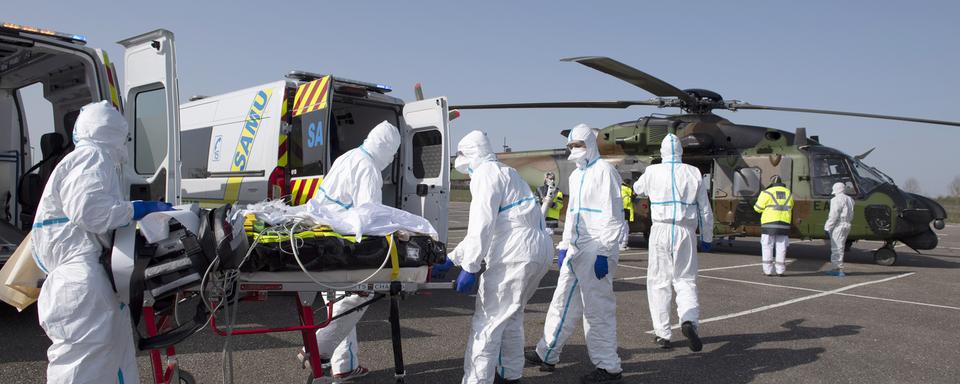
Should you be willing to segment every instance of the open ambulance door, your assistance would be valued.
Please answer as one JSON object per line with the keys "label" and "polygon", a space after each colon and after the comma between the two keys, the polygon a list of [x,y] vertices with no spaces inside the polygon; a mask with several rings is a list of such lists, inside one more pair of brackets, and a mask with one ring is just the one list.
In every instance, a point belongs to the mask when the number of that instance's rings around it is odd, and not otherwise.
{"label": "open ambulance door", "polygon": [[125,181],[130,184],[129,196],[130,200],[162,200],[176,205],[180,203],[179,102],[174,40],[173,32],[160,29],[118,41],[125,47],[123,93],[125,104],[125,114],[130,128],[129,161],[124,170]]}
{"label": "open ambulance door", "polygon": [[429,220],[439,234],[440,241],[447,242],[448,221],[450,156],[448,152],[448,130],[449,124],[447,98],[441,97],[408,103],[403,107],[404,127],[401,149],[402,162],[401,209],[424,217]]}

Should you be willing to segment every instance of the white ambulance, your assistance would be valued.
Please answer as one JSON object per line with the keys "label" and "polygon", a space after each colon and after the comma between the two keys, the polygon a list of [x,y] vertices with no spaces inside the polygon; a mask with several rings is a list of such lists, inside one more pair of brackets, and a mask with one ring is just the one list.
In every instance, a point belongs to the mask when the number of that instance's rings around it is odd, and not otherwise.
{"label": "white ambulance", "polygon": [[[72,130],[82,105],[107,99],[126,115],[130,127],[129,148],[131,162],[123,168],[125,189],[129,199],[158,200],[179,203],[178,97],[173,33],[165,30],[158,30],[118,41],[125,48],[124,63],[125,74],[122,86],[118,83],[116,71],[105,50],[87,47],[83,36],[9,23],[0,23],[0,265],[10,245],[18,245],[32,225],[35,211],[47,179],[58,162],[73,149]],[[24,102],[25,89],[42,89],[42,100]],[[47,104],[45,116],[30,115],[25,110],[40,102]],[[30,122],[49,127],[30,126]],[[40,156],[31,155],[38,149]]]}
{"label": "white ambulance", "polygon": [[398,127],[403,142],[393,162],[383,173],[383,203],[428,218],[446,242],[449,195],[448,111],[446,98],[442,97],[405,103],[400,99],[386,95],[392,90],[388,86],[293,70],[282,80],[216,96],[198,98],[181,106],[182,192],[184,201],[208,206],[229,203],[251,203],[271,199],[285,198],[293,205],[303,204],[315,194],[325,173],[337,157],[360,145],[373,127],[385,120]]}

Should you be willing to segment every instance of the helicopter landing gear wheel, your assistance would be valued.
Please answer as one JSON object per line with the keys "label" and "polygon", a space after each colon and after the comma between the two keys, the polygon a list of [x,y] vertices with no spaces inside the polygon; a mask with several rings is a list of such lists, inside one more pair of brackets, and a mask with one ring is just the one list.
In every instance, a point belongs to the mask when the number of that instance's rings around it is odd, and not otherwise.
{"label": "helicopter landing gear wheel", "polygon": [[886,266],[891,266],[895,263],[897,258],[897,254],[891,243],[881,248],[877,249],[874,253],[874,260],[876,264]]}
{"label": "helicopter landing gear wheel", "polygon": [[941,230],[945,228],[945,223],[943,219],[935,219],[933,223],[934,228],[938,230]]}

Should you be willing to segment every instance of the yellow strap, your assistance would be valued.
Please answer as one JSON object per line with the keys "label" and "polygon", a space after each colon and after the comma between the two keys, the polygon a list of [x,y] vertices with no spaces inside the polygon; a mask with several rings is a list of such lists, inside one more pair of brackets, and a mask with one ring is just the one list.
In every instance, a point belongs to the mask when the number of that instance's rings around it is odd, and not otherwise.
{"label": "yellow strap", "polygon": [[396,246],[393,239],[393,234],[387,236],[387,240],[390,247],[390,255],[392,267],[391,276],[391,281],[396,281],[398,278],[400,270],[398,252]]}

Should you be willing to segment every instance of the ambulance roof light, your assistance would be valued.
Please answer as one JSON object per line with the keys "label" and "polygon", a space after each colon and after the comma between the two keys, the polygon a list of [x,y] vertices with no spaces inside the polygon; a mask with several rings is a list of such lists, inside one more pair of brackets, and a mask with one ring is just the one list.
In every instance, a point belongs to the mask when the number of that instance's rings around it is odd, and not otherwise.
{"label": "ambulance roof light", "polygon": [[0,22],[0,30],[8,30],[36,34],[53,37],[75,43],[85,45],[87,41],[86,37],[82,35],[65,33],[36,27],[5,22]]}

